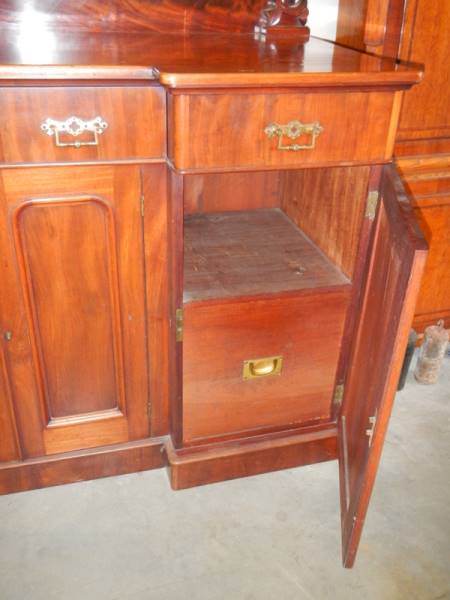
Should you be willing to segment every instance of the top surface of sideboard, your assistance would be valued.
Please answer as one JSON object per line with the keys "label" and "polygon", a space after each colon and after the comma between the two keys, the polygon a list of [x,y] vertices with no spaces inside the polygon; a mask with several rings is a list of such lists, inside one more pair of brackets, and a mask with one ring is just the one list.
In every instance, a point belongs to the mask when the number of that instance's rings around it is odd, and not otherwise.
{"label": "top surface of sideboard", "polygon": [[303,44],[293,38],[287,43],[265,43],[248,34],[202,34],[180,35],[101,33],[77,33],[36,28],[31,35],[25,35],[19,30],[3,29],[0,44],[0,80],[5,83],[9,80],[19,81],[68,80],[156,80],[169,88],[263,86],[371,86],[408,87],[422,78],[421,65],[398,64],[392,59],[378,57],[339,46],[331,42],[314,38]]}

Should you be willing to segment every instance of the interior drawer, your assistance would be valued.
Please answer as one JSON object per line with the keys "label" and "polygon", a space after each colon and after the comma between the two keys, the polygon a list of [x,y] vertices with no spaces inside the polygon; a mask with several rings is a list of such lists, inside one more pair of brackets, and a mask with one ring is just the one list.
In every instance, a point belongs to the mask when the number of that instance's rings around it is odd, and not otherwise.
{"label": "interior drawer", "polygon": [[343,93],[293,93],[177,94],[170,97],[169,108],[170,130],[169,155],[178,169],[246,167],[299,167],[317,164],[323,165],[358,162],[380,162],[391,155],[393,138],[390,134],[394,95],[392,92],[351,92]]}
{"label": "interior drawer", "polygon": [[0,161],[5,164],[26,163],[79,162],[97,160],[114,160],[164,157],[165,153],[165,95],[160,87],[59,87],[2,89],[0,96]]}
{"label": "interior drawer", "polygon": [[187,444],[203,438],[214,438],[251,430],[289,427],[298,424],[313,423],[329,419],[336,372],[350,288],[348,284],[332,291],[317,291],[267,299],[190,303],[184,305],[183,346],[183,441]]}

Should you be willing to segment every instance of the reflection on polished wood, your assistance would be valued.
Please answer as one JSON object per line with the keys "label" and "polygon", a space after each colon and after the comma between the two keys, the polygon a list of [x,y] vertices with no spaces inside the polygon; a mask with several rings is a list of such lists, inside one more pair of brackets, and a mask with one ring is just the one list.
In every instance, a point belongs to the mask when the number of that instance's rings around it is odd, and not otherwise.
{"label": "reflection on polished wood", "polygon": [[421,79],[421,68],[407,68],[390,59],[371,56],[313,38],[298,50],[298,43],[289,51],[261,43],[251,35],[212,34],[183,36],[177,35],[157,35],[139,36],[127,34],[65,34],[44,30],[42,42],[38,31],[34,32],[33,47],[45,42],[45,36],[51,36],[52,41],[44,65],[40,63],[39,52],[34,51],[24,59],[30,39],[24,39],[16,32],[6,32],[0,43],[0,79],[56,79],[69,77],[73,79],[158,79],[169,86],[176,87],[184,85],[225,87],[236,85],[338,85],[342,84],[360,86],[367,84],[411,84]]}

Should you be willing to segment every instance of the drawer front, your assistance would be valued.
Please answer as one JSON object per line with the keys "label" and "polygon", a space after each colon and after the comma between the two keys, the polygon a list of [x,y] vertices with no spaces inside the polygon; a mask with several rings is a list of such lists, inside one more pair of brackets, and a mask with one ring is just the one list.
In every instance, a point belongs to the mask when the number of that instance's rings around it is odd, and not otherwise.
{"label": "drawer front", "polygon": [[329,293],[242,302],[236,301],[223,304],[194,303],[185,305],[183,340],[183,442],[190,443],[203,438],[217,438],[244,431],[286,427],[329,419],[337,364],[350,288],[346,287]]}
{"label": "drawer front", "polygon": [[165,153],[165,96],[163,90],[157,87],[92,87],[48,88],[30,88],[2,89],[0,95],[0,162],[7,164],[28,163],[79,162],[101,160],[119,160],[163,157]]}
{"label": "drawer front", "polygon": [[323,165],[357,162],[382,162],[391,155],[397,115],[393,92],[343,92],[339,93],[234,94],[176,95],[170,98],[169,111],[171,125],[169,147],[169,154],[176,167],[182,169],[258,167],[299,167],[317,164]]}

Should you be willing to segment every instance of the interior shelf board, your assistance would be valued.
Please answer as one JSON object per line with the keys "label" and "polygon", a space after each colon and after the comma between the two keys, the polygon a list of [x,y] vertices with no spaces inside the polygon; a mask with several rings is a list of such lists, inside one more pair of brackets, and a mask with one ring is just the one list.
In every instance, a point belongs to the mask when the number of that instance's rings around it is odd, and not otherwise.
{"label": "interior shelf board", "polygon": [[279,209],[261,209],[248,211],[199,214],[185,217],[184,302],[189,302],[265,294],[273,294],[346,285],[351,282],[294,223]]}

